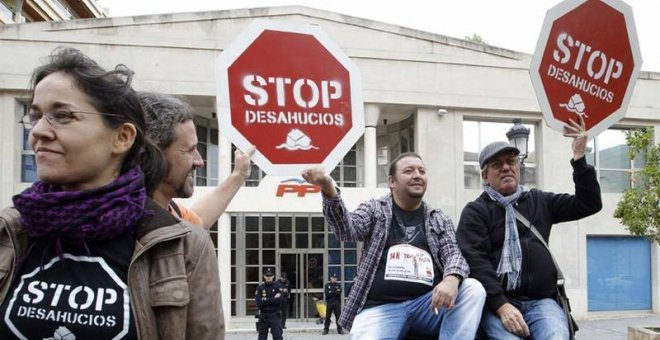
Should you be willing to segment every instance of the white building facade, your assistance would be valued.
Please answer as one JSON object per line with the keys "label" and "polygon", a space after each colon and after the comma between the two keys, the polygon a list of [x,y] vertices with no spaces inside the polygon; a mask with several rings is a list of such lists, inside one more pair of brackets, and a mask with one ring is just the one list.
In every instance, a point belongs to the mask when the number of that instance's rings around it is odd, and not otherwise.
{"label": "white building facade", "polygon": [[[56,46],[76,47],[108,69],[122,62],[136,72],[134,87],[138,90],[163,92],[184,97],[198,112],[196,123],[201,152],[207,164],[197,172],[194,201],[231,172],[232,143],[218,133],[215,103],[215,59],[243,28],[255,18],[296,21],[320,26],[359,67],[362,77],[366,132],[332,173],[351,209],[366,199],[386,194],[387,164],[400,152],[415,151],[423,157],[428,169],[429,183],[425,201],[449,214],[457,225],[463,206],[481,193],[477,157],[479,149],[493,140],[504,140],[513,118],[520,118],[531,131],[530,155],[526,162],[526,184],[548,191],[573,193],[570,140],[545,125],[529,77],[530,55],[383,23],[304,7],[268,8],[7,25],[0,27],[0,204],[10,206],[12,197],[36,180],[34,156],[27,143],[26,132],[18,122],[27,109],[30,74]],[[314,317],[312,298],[322,293],[322,284],[335,272],[348,289],[355,273],[361,250],[359,245],[337,242],[322,218],[320,193],[305,193],[296,179],[266,176],[257,167],[212,232],[218,251],[226,315],[239,318],[255,314],[254,293],[265,267],[287,272],[294,284],[293,317]],[[623,190],[634,185],[631,176],[641,164],[628,161],[624,135],[627,129],[654,126],[656,143],[660,142],[660,73],[641,72],[628,112],[618,124],[590,141],[587,159],[597,168],[603,192],[604,210],[584,220],[554,226],[550,244],[563,269],[575,316],[579,319],[593,318],[603,314],[660,313],[660,250],[657,244],[631,235],[612,215]]]}

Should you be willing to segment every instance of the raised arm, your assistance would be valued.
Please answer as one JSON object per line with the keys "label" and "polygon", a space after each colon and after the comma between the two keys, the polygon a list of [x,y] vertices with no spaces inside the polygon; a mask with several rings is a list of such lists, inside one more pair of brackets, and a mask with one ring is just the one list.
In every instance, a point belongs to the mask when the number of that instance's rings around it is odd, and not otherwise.
{"label": "raised arm", "polygon": [[362,203],[354,212],[349,212],[346,207],[340,193],[336,187],[333,179],[325,173],[321,167],[315,167],[303,171],[301,175],[308,183],[321,186],[323,201],[323,209],[324,217],[338,239],[342,241],[363,241],[370,235],[376,220],[375,211],[376,202],[372,200]]}
{"label": "raised arm", "polygon": [[552,223],[556,223],[580,219],[596,213],[602,209],[602,200],[600,187],[595,169],[587,163],[585,156],[585,152],[588,136],[585,129],[584,119],[580,115],[579,124],[569,118],[569,124],[565,125],[563,135],[573,139],[571,147],[573,154],[571,165],[573,168],[573,179],[575,186],[575,195],[546,193],[545,192],[546,200],[550,202],[550,208],[552,212]]}
{"label": "raised arm", "polygon": [[579,115],[579,122],[575,122],[574,120],[569,118],[569,124],[564,124],[564,131],[563,136],[573,138],[572,145],[573,157],[573,161],[575,161],[583,157],[584,157],[587,143],[588,137],[583,116]]}
{"label": "raised arm", "polygon": [[321,187],[323,194],[330,198],[335,198],[338,194],[333,179],[329,175],[325,174],[324,168],[319,167],[315,167],[304,170],[301,175],[307,182],[313,185],[317,185]]}
{"label": "raised arm", "polygon": [[191,208],[202,220],[202,225],[205,229],[209,229],[219,218],[223,213],[235,195],[249,176],[251,172],[251,163],[250,159],[255,151],[255,146],[250,146],[245,153],[236,148],[234,155],[235,161],[235,167],[231,174],[208,194],[199,198]]}

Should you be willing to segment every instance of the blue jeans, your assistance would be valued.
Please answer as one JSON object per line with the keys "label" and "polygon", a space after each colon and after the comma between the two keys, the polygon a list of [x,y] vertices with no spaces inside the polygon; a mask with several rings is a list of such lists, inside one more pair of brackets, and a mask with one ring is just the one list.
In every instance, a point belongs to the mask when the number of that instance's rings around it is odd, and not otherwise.
{"label": "blue jeans", "polygon": [[[563,311],[555,300],[547,298],[546,299],[530,300],[525,300],[509,299],[509,302],[519,309],[529,329],[531,337],[535,340],[553,339],[562,340],[569,340],[568,322],[564,316]],[[486,308],[483,313],[482,320],[482,325],[483,329],[490,339],[522,339],[522,338],[507,331],[500,319],[497,315]]]}
{"label": "blue jeans", "polygon": [[433,290],[413,300],[385,304],[361,310],[356,317],[350,332],[352,339],[402,339],[409,332],[419,335],[434,335],[439,333],[439,339],[474,339],[478,326],[486,296],[484,288],[476,279],[467,278],[461,283],[454,307],[450,310],[441,309],[437,316],[430,308]]}

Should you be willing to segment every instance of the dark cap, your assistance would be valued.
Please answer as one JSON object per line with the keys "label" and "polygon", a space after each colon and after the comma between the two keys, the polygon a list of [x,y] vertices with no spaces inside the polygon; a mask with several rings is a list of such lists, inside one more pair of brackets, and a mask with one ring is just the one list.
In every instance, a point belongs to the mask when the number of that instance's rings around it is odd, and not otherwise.
{"label": "dark cap", "polygon": [[281,272],[281,275],[279,275],[283,278],[287,278],[287,273],[285,272]]}
{"label": "dark cap", "polygon": [[517,155],[520,153],[519,149],[504,141],[498,141],[489,144],[485,146],[482,150],[479,155],[479,164],[481,169],[484,169],[486,164],[495,157],[503,153],[508,152]]}
{"label": "dark cap", "polygon": [[331,278],[337,278],[337,274],[336,273],[332,273],[330,277]]}
{"label": "dark cap", "polygon": [[266,268],[264,272],[264,275],[267,276],[274,276],[274,272],[273,272],[272,268]]}

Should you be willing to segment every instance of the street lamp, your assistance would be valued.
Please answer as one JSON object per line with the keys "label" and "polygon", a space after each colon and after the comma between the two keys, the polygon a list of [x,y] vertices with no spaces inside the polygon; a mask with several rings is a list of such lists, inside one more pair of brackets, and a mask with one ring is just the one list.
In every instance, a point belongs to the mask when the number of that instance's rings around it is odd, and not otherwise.
{"label": "street lamp", "polygon": [[520,118],[514,118],[512,121],[514,125],[507,131],[506,135],[509,141],[509,143],[516,147],[520,152],[518,156],[520,163],[520,184],[524,186],[525,178],[525,168],[524,161],[528,156],[528,144],[529,140],[530,130],[523,125]]}

